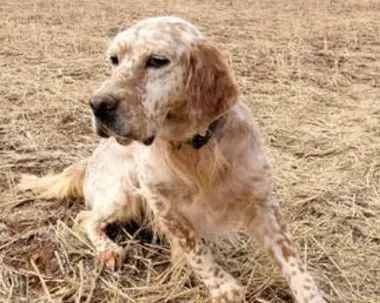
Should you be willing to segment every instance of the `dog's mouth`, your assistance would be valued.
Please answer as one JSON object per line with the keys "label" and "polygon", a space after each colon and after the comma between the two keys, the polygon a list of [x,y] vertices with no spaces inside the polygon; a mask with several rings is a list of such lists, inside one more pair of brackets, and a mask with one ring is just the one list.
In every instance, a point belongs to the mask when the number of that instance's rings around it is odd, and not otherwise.
{"label": "dog's mouth", "polygon": [[110,135],[105,128],[101,127],[100,128],[97,124],[95,127],[95,133],[99,136],[103,138],[109,138],[110,136]]}
{"label": "dog's mouth", "polygon": [[[106,126],[103,124],[96,121],[95,124],[95,131],[97,135],[103,138],[105,138],[114,137],[119,144],[125,146],[125,145],[129,145],[133,140],[139,141],[141,140],[139,140],[132,138],[131,134],[119,134],[111,130]],[[154,142],[155,138],[154,134],[153,136],[149,136],[145,138],[141,141],[144,145],[149,146]]]}
{"label": "dog's mouth", "polygon": [[125,146],[129,145],[133,140],[130,138],[118,136],[113,136],[116,140],[118,143],[119,144]]}
{"label": "dog's mouth", "polygon": [[144,145],[148,146],[152,144],[154,142],[155,138],[155,136],[150,136],[148,137],[142,141]]}
{"label": "dog's mouth", "polygon": [[[122,146],[128,145],[133,141],[135,141],[132,138],[123,136],[113,135],[112,135],[120,145],[124,145]],[[154,142],[155,136],[150,136],[143,140],[142,141],[143,144],[147,146],[149,146]]]}

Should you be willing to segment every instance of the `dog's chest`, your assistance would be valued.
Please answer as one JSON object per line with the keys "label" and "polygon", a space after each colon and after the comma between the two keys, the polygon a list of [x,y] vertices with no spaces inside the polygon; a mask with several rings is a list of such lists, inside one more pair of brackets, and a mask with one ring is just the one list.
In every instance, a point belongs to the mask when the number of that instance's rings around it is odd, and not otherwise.
{"label": "dog's chest", "polygon": [[234,172],[224,176],[222,179],[218,179],[207,188],[201,188],[194,183],[184,181],[174,172],[170,171],[164,166],[148,166],[145,168],[151,170],[146,175],[144,179],[146,188],[148,188],[150,195],[147,199],[155,200],[159,199],[164,203],[167,208],[174,208],[191,221],[195,229],[202,233],[206,230],[213,230],[224,233],[223,229],[227,229],[231,227],[238,227],[245,219],[255,215],[255,204],[259,203],[268,192],[270,188],[266,179],[264,176],[259,177],[250,173],[245,174],[243,178],[242,172]]}

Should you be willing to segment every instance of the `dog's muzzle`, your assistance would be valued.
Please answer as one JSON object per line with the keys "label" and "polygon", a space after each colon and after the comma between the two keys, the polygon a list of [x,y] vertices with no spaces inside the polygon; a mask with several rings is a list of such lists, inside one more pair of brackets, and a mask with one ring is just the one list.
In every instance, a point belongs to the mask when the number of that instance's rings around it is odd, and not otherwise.
{"label": "dog's muzzle", "polygon": [[[124,145],[128,145],[133,139],[130,135],[130,128],[126,127],[125,120],[123,123],[119,120],[117,115],[117,111],[119,100],[112,96],[108,95],[94,95],[90,100],[90,106],[92,110],[94,117],[94,127],[97,135],[107,138],[112,136],[116,139],[119,144]],[[147,137],[141,141],[144,145],[149,146],[154,142],[155,136],[153,135]]]}

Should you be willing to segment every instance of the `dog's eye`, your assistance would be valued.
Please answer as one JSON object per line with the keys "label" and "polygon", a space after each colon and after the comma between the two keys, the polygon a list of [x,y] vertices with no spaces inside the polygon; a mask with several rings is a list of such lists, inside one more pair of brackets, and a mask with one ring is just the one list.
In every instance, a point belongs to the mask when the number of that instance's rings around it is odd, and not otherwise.
{"label": "dog's eye", "polygon": [[119,60],[117,56],[118,55],[111,55],[110,58],[111,64],[115,66],[119,64]]}
{"label": "dog's eye", "polygon": [[167,58],[163,56],[153,55],[147,60],[146,64],[146,68],[160,68],[169,64],[170,62],[171,61]]}

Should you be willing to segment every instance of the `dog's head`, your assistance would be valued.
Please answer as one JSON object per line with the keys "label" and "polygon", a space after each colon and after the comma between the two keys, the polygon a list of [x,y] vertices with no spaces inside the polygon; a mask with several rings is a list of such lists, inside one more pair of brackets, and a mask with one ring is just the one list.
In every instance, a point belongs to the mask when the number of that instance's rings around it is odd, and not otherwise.
{"label": "dog's head", "polygon": [[184,20],[173,17],[159,17],[144,20],[117,35],[108,50],[108,56],[113,68],[111,76],[95,93],[91,99],[90,104],[94,114],[94,125],[98,134],[105,137],[114,136],[122,143],[126,143],[131,139],[150,144],[156,135],[168,140],[179,141],[189,138],[198,132],[203,133],[210,123],[234,105],[238,97],[238,90],[234,75],[226,60],[220,51],[203,37],[196,27]]}

